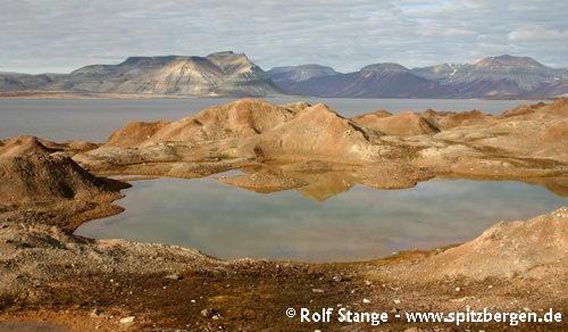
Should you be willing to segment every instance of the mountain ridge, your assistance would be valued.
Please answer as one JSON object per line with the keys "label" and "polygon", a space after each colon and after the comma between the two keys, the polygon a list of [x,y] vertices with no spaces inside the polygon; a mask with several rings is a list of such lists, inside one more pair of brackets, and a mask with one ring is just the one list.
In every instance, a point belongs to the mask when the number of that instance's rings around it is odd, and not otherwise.
{"label": "mountain ridge", "polygon": [[229,51],[222,51],[203,56],[168,55],[164,56],[131,56],[117,64],[98,64],[81,67],[66,74],[29,74],[0,72],[0,93],[35,92],[59,92],[156,96],[239,97],[248,96],[257,97],[287,94],[322,97],[355,98],[481,98],[493,99],[548,98],[568,95],[568,68],[551,68],[529,57],[512,56],[507,54],[482,58],[466,63],[444,63],[423,67],[408,68],[397,63],[387,62],[366,65],[357,71],[346,73],[339,72],[329,66],[314,64],[274,67],[266,72],[249,59],[246,54]]}
{"label": "mountain ridge", "polygon": [[481,98],[498,99],[521,98],[550,98],[568,94],[568,69],[548,67],[529,57],[519,57],[506,54],[504,55],[487,57],[463,64],[455,63],[445,63],[424,67],[408,68],[396,63],[386,62],[368,65],[355,72],[334,74],[294,81],[276,82],[283,90],[293,94],[327,97],[395,98]]}

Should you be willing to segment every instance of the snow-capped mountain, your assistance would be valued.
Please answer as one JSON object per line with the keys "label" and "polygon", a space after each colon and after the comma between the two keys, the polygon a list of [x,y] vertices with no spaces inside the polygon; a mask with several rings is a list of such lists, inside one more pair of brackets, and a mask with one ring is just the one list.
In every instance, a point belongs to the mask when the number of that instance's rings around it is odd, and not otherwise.
{"label": "snow-capped mountain", "polygon": [[546,66],[531,58],[503,55],[494,57],[489,57],[465,64],[447,63],[426,67],[408,69],[396,63],[384,63],[366,66],[359,71],[345,74],[339,73],[304,79],[297,79],[291,75],[275,82],[289,93],[327,97],[363,97],[367,98],[380,97],[415,98],[547,98],[568,93],[568,71],[564,69],[557,69]]}
{"label": "snow-capped mountain", "polygon": [[434,80],[445,86],[451,87],[457,91],[459,97],[477,97],[481,98],[488,97],[514,97],[529,96],[534,91],[545,85],[557,83],[565,79],[565,70],[550,68],[529,57],[518,57],[507,55],[492,57],[487,57],[468,64],[458,65],[445,64],[436,66],[412,69],[413,73],[425,78]]}

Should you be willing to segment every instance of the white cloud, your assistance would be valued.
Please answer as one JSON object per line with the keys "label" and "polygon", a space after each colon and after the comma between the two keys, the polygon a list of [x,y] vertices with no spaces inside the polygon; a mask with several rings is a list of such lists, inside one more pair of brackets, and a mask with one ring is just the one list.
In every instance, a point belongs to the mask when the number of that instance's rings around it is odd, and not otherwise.
{"label": "white cloud", "polygon": [[547,29],[540,26],[534,26],[532,27],[525,27],[511,32],[507,35],[511,41],[529,42],[550,41],[561,41],[568,42],[568,30],[561,30]]}
{"label": "white cloud", "polygon": [[[506,53],[531,56],[545,63],[568,65],[568,45],[567,28],[568,1],[562,0],[490,0],[387,0],[383,1],[365,0],[289,0],[285,1],[221,0],[120,0],[65,0],[0,0],[0,63],[4,69],[28,72],[68,71],[86,64],[116,62],[130,55],[158,55],[171,54],[204,55],[214,51],[231,49],[245,52],[263,68],[279,65],[309,63],[323,63],[345,71],[357,69],[366,64],[384,61],[398,62],[406,66],[425,65],[440,62],[463,62],[484,56]],[[540,35],[532,32],[538,26]]]}

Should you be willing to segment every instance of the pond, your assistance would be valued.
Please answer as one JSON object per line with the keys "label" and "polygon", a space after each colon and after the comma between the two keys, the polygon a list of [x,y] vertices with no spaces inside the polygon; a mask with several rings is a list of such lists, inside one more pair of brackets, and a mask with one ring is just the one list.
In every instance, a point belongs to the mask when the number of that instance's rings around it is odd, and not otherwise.
{"label": "pond", "polygon": [[77,234],[102,239],[116,238],[181,245],[197,249],[212,256],[228,259],[245,257],[319,262],[334,261],[355,261],[383,257],[395,251],[414,249],[427,249],[463,242],[476,237],[491,225],[501,220],[521,220],[552,211],[568,202],[566,198],[557,196],[543,187],[516,182],[437,179],[420,183],[415,188],[402,190],[380,190],[359,186],[321,202],[307,198],[294,190],[263,194],[248,191],[218,182],[214,177],[189,180],[163,178],[151,180],[133,181],[133,187],[125,191],[126,197],[116,203],[126,208],[125,212],[111,217],[86,223],[77,230]]}

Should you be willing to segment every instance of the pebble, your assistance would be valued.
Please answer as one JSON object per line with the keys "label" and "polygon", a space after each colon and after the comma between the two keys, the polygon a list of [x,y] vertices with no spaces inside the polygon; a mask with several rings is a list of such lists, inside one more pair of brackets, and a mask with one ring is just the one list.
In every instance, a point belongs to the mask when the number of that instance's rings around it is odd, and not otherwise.
{"label": "pebble", "polygon": [[366,304],[370,304],[372,302],[368,299],[365,298],[361,301]]}
{"label": "pebble", "polygon": [[101,313],[100,309],[96,308],[95,308],[91,311],[90,316],[91,317],[99,317]]}
{"label": "pebble", "polygon": [[183,277],[181,275],[177,274],[171,274],[164,277],[167,279],[169,279],[178,281],[183,279]]}
{"label": "pebble", "polygon": [[201,311],[201,315],[205,317],[209,317],[215,320],[217,320],[221,318],[221,315],[217,309],[211,308],[206,308]]}
{"label": "pebble", "polygon": [[393,300],[394,304],[399,304],[402,302],[398,299],[395,299]]}
{"label": "pebble", "polygon": [[323,289],[315,288],[311,290],[313,291],[311,292],[316,293],[324,293],[324,290]]}
{"label": "pebble", "polygon": [[461,288],[460,287],[456,287],[455,290],[456,292],[460,292],[461,290]]}
{"label": "pebble", "polygon": [[339,275],[334,276],[332,279],[334,282],[340,282],[342,281],[342,277]]}
{"label": "pebble", "polygon": [[129,317],[125,317],[119,320],[121,321],[118,321],[122,324],[129,324],[134,322],[135,318],[135,316],[127,316]]}

